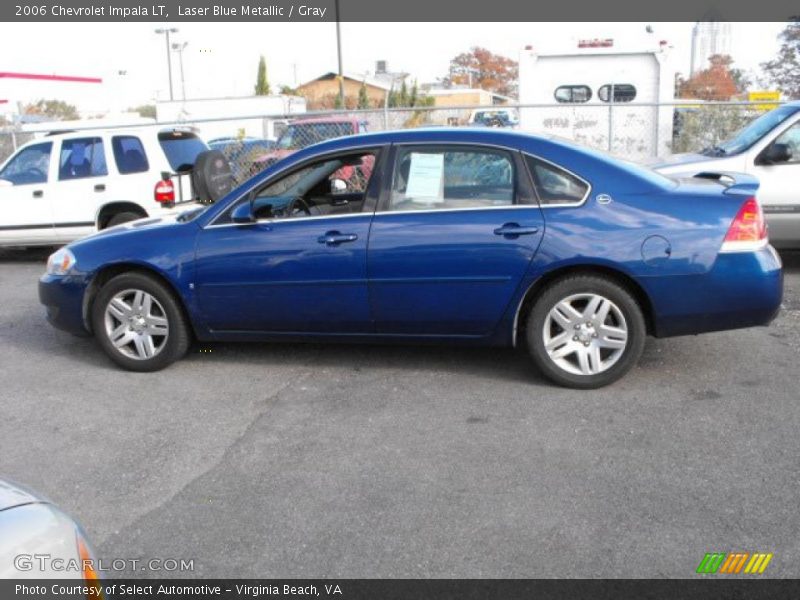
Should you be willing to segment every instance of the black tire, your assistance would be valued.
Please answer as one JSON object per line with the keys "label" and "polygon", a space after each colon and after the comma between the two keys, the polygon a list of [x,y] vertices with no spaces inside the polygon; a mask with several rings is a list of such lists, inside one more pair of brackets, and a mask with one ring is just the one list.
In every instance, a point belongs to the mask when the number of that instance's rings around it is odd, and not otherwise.
{"label": "black tire", "polygon": [[[109,357],[120,366],[130,371],[149,372],[156,371],[164,368],[180,358],[185,354],[190,344],[190,329],[180,305],[172,291],[164,284],[153,277],[139,272],[129,272],[117,276],[108,281],[100,290],[94,300],[91,311],[92,328],[97,341]],[[166,319],[168,334],[158,337],[161,344],[150,358],[137,358],[130,356],[138,350],[134,340],[119,350],[112,342],[106,326],[106,311],[111,301],[116,295],[139,291],[146,293],[156,301],[153,309],[161,318]],[[118,323],[122,329],[122,320],[114,317],[114,325]],[[131,328],[125,335],[133,336],[137,333]]]}
{"label": "black tire", "polygon": [[199,201],[205,203],[213,203],[223,197],[233,189],[235,183],[231,166],[224,154],[218,150],[209,150],[197,154],[191,174],[192,188]]}
{"label": "black tire", "polygon": [[108,221],[105,228],[111,227],[142,218],[145,216],[135,212],[126,211],[114,214]]}
{"label": "black tire", "polygon": [[[527,324],[526,334],[529,351],[537,368],[550,380],[562,386],[579,389],[593,389],[605,386],[619,379],[637,363],[643,350],[646,336],[646,327],[642,309],[630,291],[612,279],[601,275],[574,275],[558,280],[547,286],[532,305]],[[601,324],[598,319],[579,318],[580,331],[558,324],[556,319],[550,317],[552,311],[561,301],[572,298],[571,302],[579,314],[584,295],[587,299],[583,309],[588,308],[588,298],[599,296],[611,302],[611,308]],[[611,326],[615,330],[628,329],[623,349],[599,348],[606,342],[621,344],[620,340],[611,339],[601,332],[612,331]],[[583,370],[578,354],[595,349],[600,360],[586,358],[586,365],[590,365],[589,374],[576,373],[566,369]],[[567,351],[574,348],[572,352],[564,356],[552,358],[545,347],[545,334],[557,345],[553,349],[556,355],[561,347]],[[591,374],[592,364],[609,365],[595,369],[596,373]],[[565,342],[555,340],[566,331]]]}

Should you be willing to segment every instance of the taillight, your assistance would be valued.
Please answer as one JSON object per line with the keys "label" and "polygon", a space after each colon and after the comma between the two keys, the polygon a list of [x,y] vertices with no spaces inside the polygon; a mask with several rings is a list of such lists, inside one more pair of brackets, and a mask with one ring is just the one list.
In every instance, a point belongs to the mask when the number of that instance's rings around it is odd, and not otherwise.
{"label": "taillight", "polygon": [[163,204],[174,204],[175,200],[175,192],[174,185],[171,180],[168,179],[164,180],[159,180],[155,186],[154,191],[155,201]]}
{"label": "taillight", "polygon": [[731,224],[724,240],[721,251],[726,252],[750,251],[763,247],[767,242],[767,228],[761,207],[756,198],[750,197],[743,203]]}

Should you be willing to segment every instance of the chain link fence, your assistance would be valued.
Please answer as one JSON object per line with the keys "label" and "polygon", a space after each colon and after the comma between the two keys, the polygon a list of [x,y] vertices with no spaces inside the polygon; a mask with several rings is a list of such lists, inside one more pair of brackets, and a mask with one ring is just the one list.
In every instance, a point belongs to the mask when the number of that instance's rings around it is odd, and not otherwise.
{"label": "chain link fence", "polygon": [[[239,183],[295,151],[326,139],[365,132],[427,127],[508,126],[524,131],[555,135],[631,160],[638,161],[679,152],[698,151],[723,141],[752,120],[775,106],[749,102],[704,103],[699,101],[684,101],[665,104],[566,104],[404,108],[332,111],[287,115],[247,115],[166,123],[153,123],[157,127],[180,125],[196,127],[212,147],[224,153],[231,163],[235,178]],[[35,131],[9,127],[0,130],[0,160],[6,160],[21,144],[48,133],[47,124],[38,124]],[[271,125],[278,139],[268,140],[256,135],[248,135],[243,125],[255,121]],[[476,119],[478,113],[498,113],[504,118]],[[218,135],[222,131],[229,131],[229,137],[208,138],[203,129]],[[109,125],[92,125],[86,131],[102,129]],[[49,125],[53,131],[59,129],[56,122]]]}

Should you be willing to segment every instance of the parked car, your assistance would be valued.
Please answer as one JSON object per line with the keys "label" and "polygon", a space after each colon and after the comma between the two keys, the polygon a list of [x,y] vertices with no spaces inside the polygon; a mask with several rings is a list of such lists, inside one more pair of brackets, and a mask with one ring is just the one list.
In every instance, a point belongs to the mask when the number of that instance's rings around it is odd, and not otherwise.
{"label": "parked car", "polygon": [[[760,207],[754,197],[758,184],[751,176],[673,180],[652,171],[564,141],[497,129],[413,129],[347,137],[318,144],[284,159],[205,210],[180,217],[155,219],[98,233],[53,253],[38,288],[51,324],[78,334],[92,333],[110,358],[126,369],[149,372],[167,366],[185,353],[191,340],[287,340],[445,342],[506,346],[526,345],[538,370],[559,384],[581,388],[596,388],[618,379],[638,361],[647,334],[663,337],[769,324],[779,309],[783,290],[780,258],[768,243]],[[356,168],[368,159],[376,162],[367,181],[343,186],[337,175],[343,167]]]}
{"label": "parked car", "polygon": [[198,154],[208,149],[205,143],[191,130],[147,128],[65,132],[32,141],[19,148],[0,168],[0,246],[19,245],[54,245],[66,243],[96,231],[148,216],[160,216],[174,212],[177,206],[194,201],[189,173]]}
{"label": "parked car", "polygon": [[746,173],[757,177],[760,183],[759,195],[769,228],[770,240],[777,247],[800,248],[800,193],[797,186],[800,181],[800,102],[792,102],[783,105],[758,117],[730,139],[718,145],[704,149],[698,153],[676,154],[670,157],[651,161],[648,165],[662,173],[671,175],[682,174],[694,175],[706,171],[718,172],[725,171]]}
{"label": "parked car", "polygon": [[87,585],[97,586],[100,578],[97,568],[98,564],[91,546],[82,528],[56,506],[33,493],[0,479],[0,579],[67,579],[82,578]]}
{"label": "parked car", "polygon": [[493,107],[490,109],[476,109],[472,111],[468,120],[468,125],[475,126],[499,127],[504,128],[517,128],[519,124],[519,118],[516,110],[512,108],[507,108]]}
{"label": "parked car", "polygon": [[367,122],[356,118],[338,117],[326,117],[322,118],[310,118],[298,119],[290,122],[275,144],[275,149],[258,157],[254,161],[251,169],[253,174],[260,172],[273,164],[299,150],[314,144],[339,137],[359,134],[367,132]]}

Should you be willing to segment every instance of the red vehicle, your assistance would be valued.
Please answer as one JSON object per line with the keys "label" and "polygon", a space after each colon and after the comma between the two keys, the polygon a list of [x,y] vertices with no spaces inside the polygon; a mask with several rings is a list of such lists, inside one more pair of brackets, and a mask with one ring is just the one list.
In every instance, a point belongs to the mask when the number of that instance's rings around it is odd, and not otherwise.
{"label": "red vehicle", "polygon": [[255,174],[270,166],[279,160],[303,148],[329,139],[367,132],[367,122],[356,118],[338,117],[321,117],[319,118],[298,119],[289,123],[286,130],[279,138],[274,149],[256,158],[253,163],[251,173]]}

